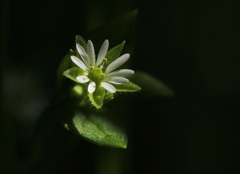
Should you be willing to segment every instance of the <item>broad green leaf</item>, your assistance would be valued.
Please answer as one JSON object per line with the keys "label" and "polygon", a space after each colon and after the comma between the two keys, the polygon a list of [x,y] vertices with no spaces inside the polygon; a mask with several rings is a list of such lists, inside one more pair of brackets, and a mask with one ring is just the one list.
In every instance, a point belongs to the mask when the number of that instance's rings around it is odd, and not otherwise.
{"label": "broad green leaf", "polygon": [[78,76],[85,75],[85,71],[80,68],[76,67],[74,67],[69,69],[65,71],[64,71],[63,75],[78,83],[80,82],[76,80],[77,75]]}
{"label": "broad green leaf", "polygon": [[[91,110],[80,109],[69,106],[64,105],[56,109],[55,113],[64,127],[73,133],[95,144],[102,146],[117,148],[126,148],[127,146],[127,137],[125,133],[117,126],[105,116],[105,114],[97,112],[94,112]],[[112,118],[113,118],[114,115],[108,115]]]}
{"label": "broad green leaf", "polygon": [[135,83],[136,83],[141,86],[141,87],[144,93],[145,92],[156,95],[167,96],[172,96],[174,95],[174,91],[162,82],[159,80],[145,73],[141,72],[134,72],[136,73],[129,78],[129,79]]}
{"label": "broad green leaf", "polygon": [[70,58],[71,55],[75,55],[76,54],[75,51],[71,50],[70,50],[65,56],[60,63],[57,70],[57,77],[58,85],[60,85],[61,87],[62,83],[63,78],[64,80],[63,72],[70,68],[71,68],[72,64],[73,64]]}
{"label": "broad green leaf", "polygon": [[90,92],[88,95],[90,100],[94,106],[98,109],[100,109],[102,107],[104,98],[105,96],[105,89],[102,87],[101,86],[97,86],[96,90],[91,94]]}
{"label": "broad green leaf", "polygon": [[108,65],[119,57],[122,50],[124,46],[125,42],[124,40],[122,43],[116,46],[108,51],[106,56],[107,60],[107,61],[104,66],[105,67],[109,66]]}
{"label": "broad green leaf", "polygon": [[86,42],[80,35],[76,35],[75,40],[75,42],[79,44],[86,50],[87,50],[87,46]]}
{"label": "broad green leaf", "polygon": [[133,92],[141,90],[141,87],[131,82],[127,82],[129,83],[122,84],[120,85],[114,84],[112,85],[116,88],[117,92]]}
{"label": "broad green leaf", "polygon": [[73,118],[73,123],[79,134],[83,137],[99,145],[104,146],[115,147],[122,148],[126,148],[127,146],[127,139],[125,134],[107,120],[103,118],[98,115],[90,115],[89,117],[78,112]]}

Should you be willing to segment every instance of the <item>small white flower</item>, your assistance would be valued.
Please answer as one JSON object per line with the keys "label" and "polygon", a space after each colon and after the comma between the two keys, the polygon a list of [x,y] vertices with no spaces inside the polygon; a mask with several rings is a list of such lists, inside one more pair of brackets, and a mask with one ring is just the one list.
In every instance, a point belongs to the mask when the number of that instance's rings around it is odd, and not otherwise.
{"label": "small white flower", "polygon": [[124,84],[128,82],[130,81],[125,77],[132,75],[133,73],[134,75],[134,71],[129,69],[125,69],[115,70],[118,68],[122,65],[129,59],[130,55],[128,54],[124,54],[108,65],[104,72],[102,72],[102,69],[104,65],[104,62],[108,60],[105,57],[107,53],[109,45],[109,44],[108,40],[105,40],[102,45],[100,49],[96,60],[95,58],[95,54],[94,47],[91,41],[89,40],[88,39],[87,46],[87,53],[85,50],[81,45],[77,43],[76,46],[77,50],[80,55],[82,59],[82,60],[75,56],[71,56],[71,60],[80,68],[85,71],[85,75],[78,76],[77,75],[76,80],[81,83],[85,83],[89,82],[88,89],[88,93],[93,93],[96,89],[97,84],[99,83],[104,88],[111,93],[116,93],[116,88],[111,84]]}

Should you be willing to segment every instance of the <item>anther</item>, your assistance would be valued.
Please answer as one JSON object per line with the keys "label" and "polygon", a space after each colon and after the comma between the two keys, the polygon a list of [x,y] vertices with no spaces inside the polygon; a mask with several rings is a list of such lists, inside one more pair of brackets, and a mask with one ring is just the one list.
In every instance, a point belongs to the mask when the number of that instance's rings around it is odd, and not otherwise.
{"label": "anther", "polygon": [[107,62],[107,58],[103,58],[103,61],[106,62]]}
{"label": "anther", "polygon": [[93,70],[94,68],[94,66],[90,66],[90,69]]}
{"label": "anther", "polygon": [[105,76],[105,74],[101,74],[100,77],[104,78]]}

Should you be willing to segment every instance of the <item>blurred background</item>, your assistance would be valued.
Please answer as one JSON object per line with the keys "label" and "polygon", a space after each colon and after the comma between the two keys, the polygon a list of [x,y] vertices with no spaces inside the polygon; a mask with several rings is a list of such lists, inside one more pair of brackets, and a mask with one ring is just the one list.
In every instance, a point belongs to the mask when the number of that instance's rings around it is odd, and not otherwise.
{"label": "blurred background", "polygon": [[[226,1],[152,0],[147,1],[121,0],[112,1],[108,0],[40,0],[21,0],[2,0],[0,4],[1,12],[1,23],[0,27],[1,37],[0,67],[1,71],[0,82],[1,96],[0,135],[0,174],[52,174],[63,173],[130,174],[162,173],[167,174],[183,173],[187,174],[240,173],[239,163],[240,159],[239,97],[240,81],[240,26],[239,14],[240,1],[230,0]],[[135,25],[135,48],[132,56],[131,69],[144,71],[161,80],[175,91],[175,96],[169,98],[147,95],[143,92],[136,94],[123,95],[123,100],[130,96],[133,102],[127,107],[129,115],[127,133],[129,137],[128,149],[110,149],[97,146],[79,138],[66,130],[58,122],[53,121],[46,125],[43,135],[32,142],[30,136],[42,112],[49,104],[56,93],[56,70],[59,63],[70,48],[74,48],[75,35],[96,27],[107,21],[124,13],[135,9],[139,10]],[[126,43],[131,42],[126,39]]]}

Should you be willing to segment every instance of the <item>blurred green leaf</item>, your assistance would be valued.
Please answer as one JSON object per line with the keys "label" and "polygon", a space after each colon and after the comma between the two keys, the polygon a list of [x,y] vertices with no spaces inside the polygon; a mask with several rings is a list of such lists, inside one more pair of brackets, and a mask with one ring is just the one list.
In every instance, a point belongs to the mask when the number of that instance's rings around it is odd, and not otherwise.
{"label": "blurred green leaf", "polygon": [[78,83],[80,82],[76,80],[77,75],[78,76],[85,75],[85,71],[78,67],[74,67],[69,69],[65,71],[64,71],[63,75],[72,80]]}
{"label": "blurred green leaf", "polygon": [[133,83],[129,82],[127,83],[119,85],[115,84],[112,85],[116,88],[117,92],[133,92],[141,90],[141,87]]}
{"label": "blurred green leaf", "polygon": [[65,56],[60,63],[57,70],[57,81],[59,86],[63,85],[62,84],[62,82],[65,77],[63,75],[64,71],[65,71],[70,68],[71,68],[73,63],[72,62],[70,58],[71,55],[75,55],[76,54],[75,51],[71,50],[65,55]]}
{"label": "blurred green leaf", "polygon": [[106,91],[105,95],[104,102],[105,103],[113,99],[114,99],[114,94],[107,91]]}
{"label": "blurred green leaf", "polygon": [[76,35],[75,40],[75,42],[79,44],[86,50],[87,50],[87,45],[85,40],[84,40],[82,36],[78,35]]}
{"label": "blurred green leaf", "polygon": [[136,73],[129,78],[129,79],[135,83],[137,83],[142,88],[143,92],[146,92],[150,94],[165,96],[172,96],[174,95],[174,91],[162,82],[159,80],[146,73],[140,72],[134,72]]}
{"label": "blurred green leaf", "polygon": [[80,110],[76,108],[70,107],[72,108],[67,108],[61,107],[61,109],[56,111],[57,116],[60,117],[61,122],[65,128],[77,135],[95,144],[102,146],[117,148],[126,148],[127,146],[127,137],[125,133],[110,121],[101,113],[91,111],[87,110]]}

